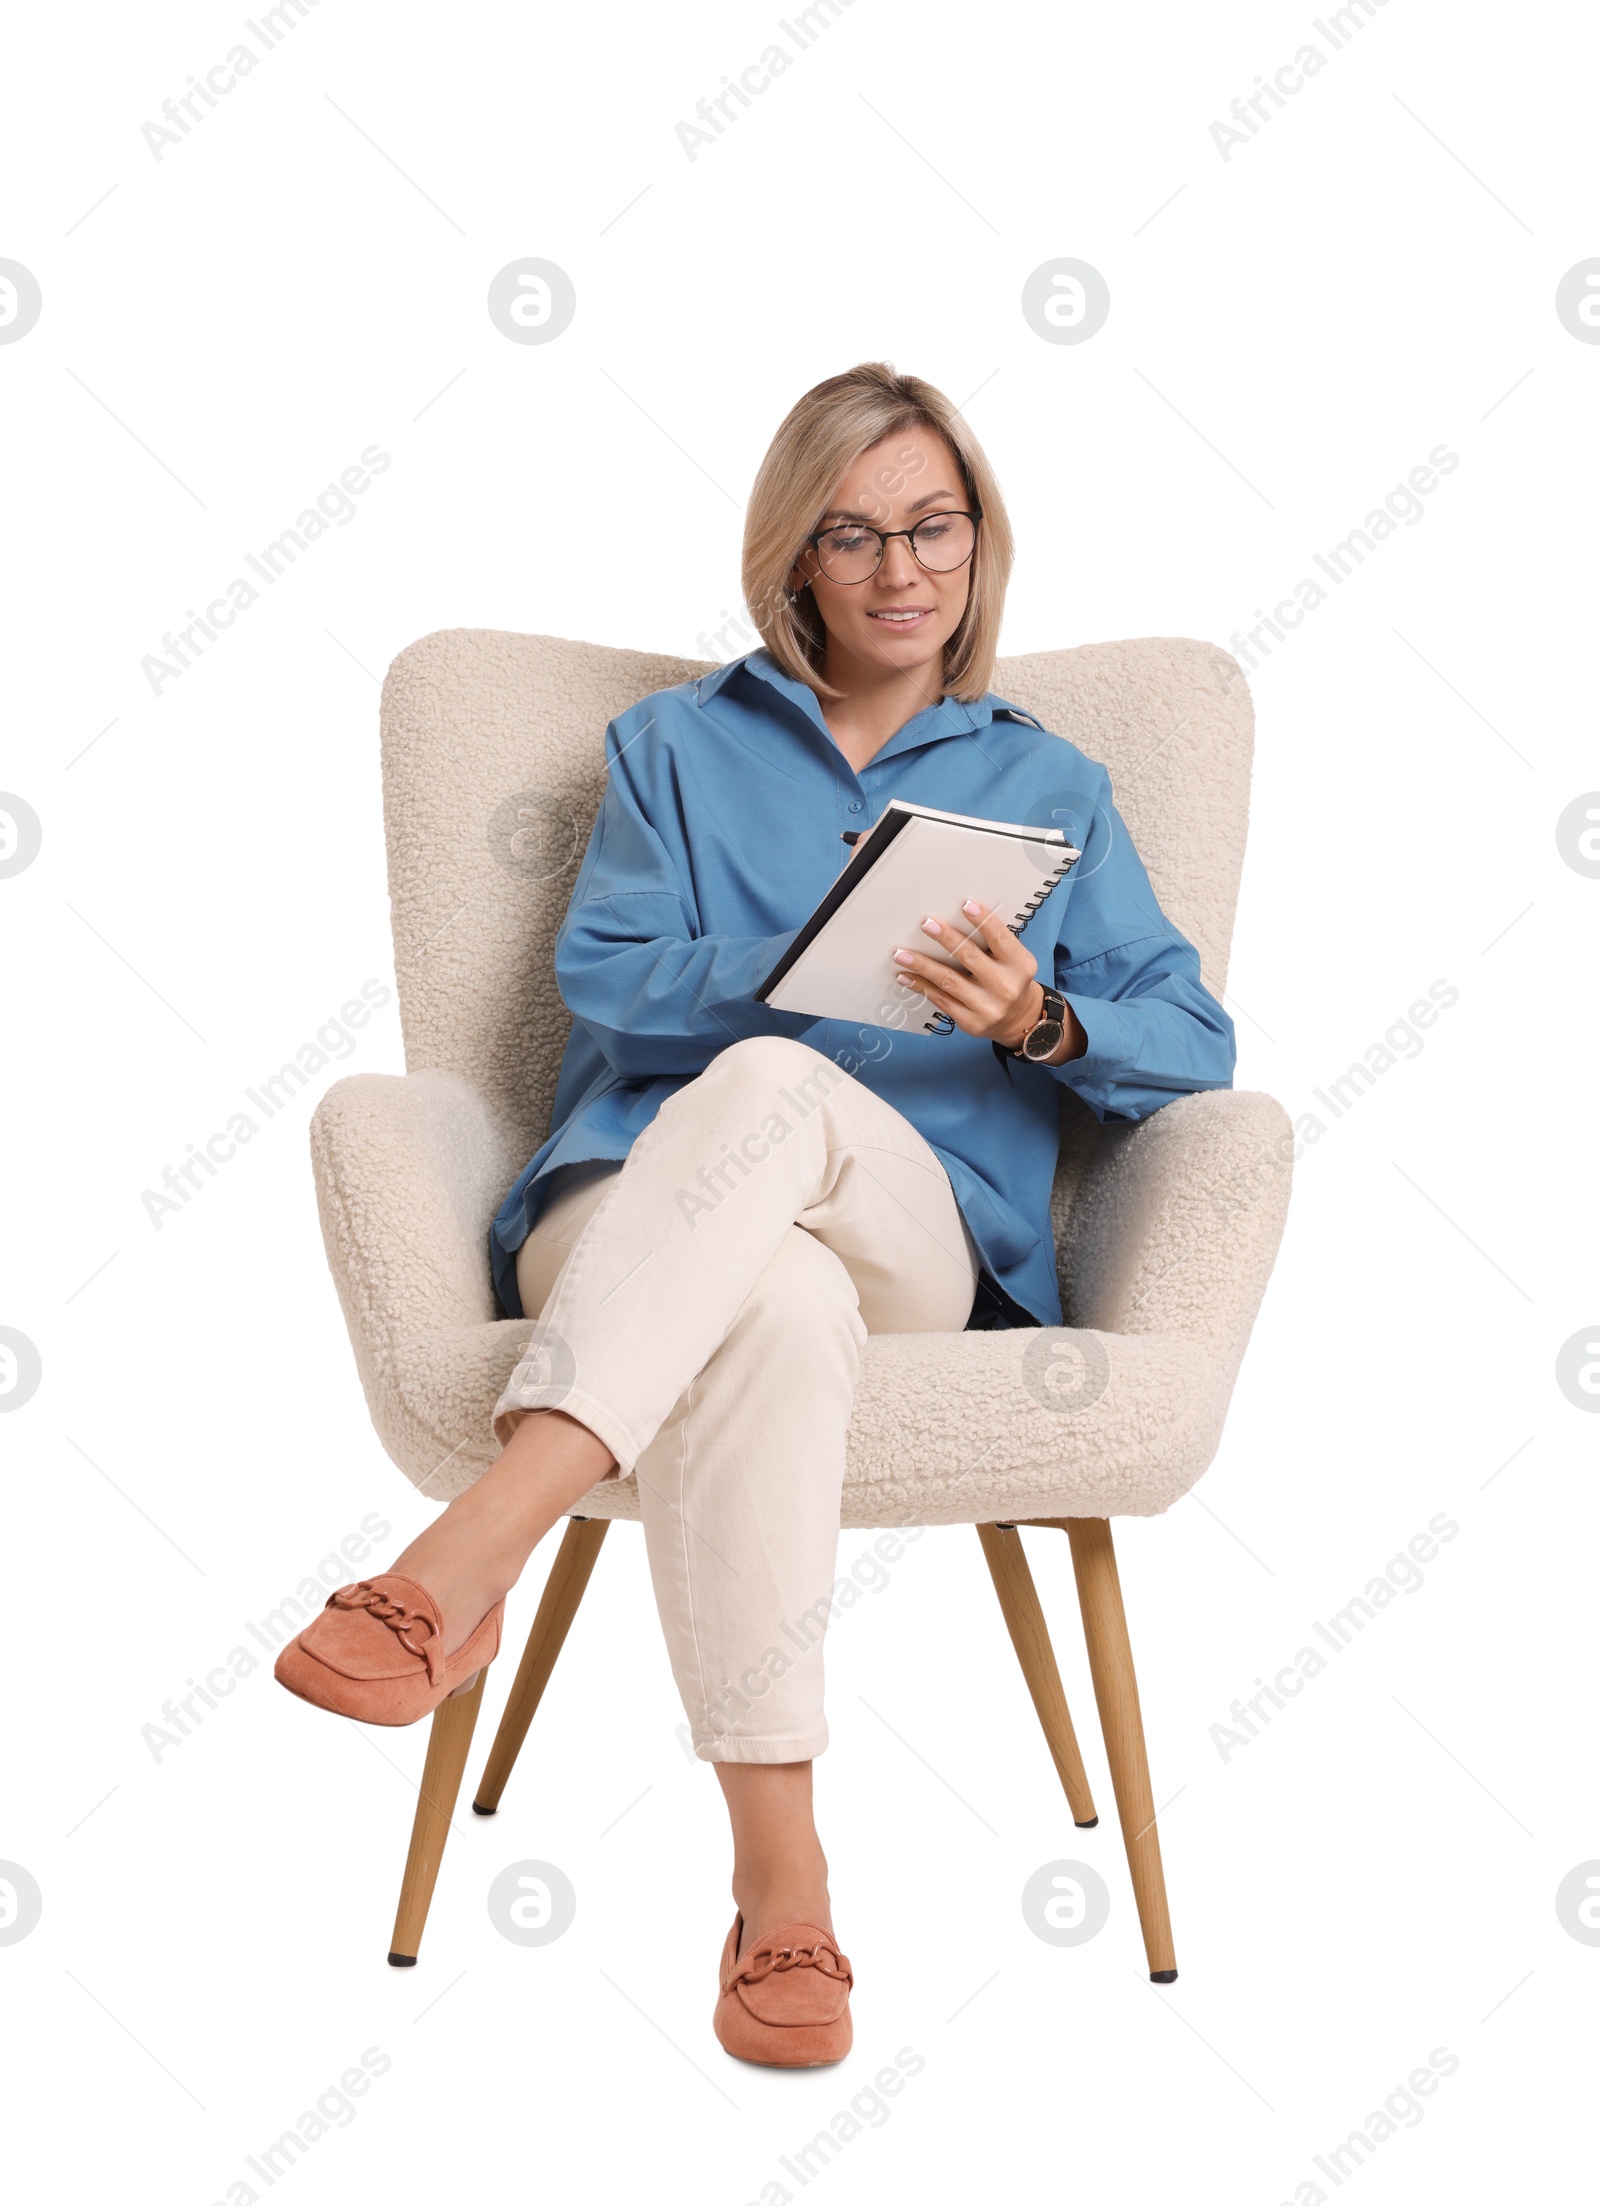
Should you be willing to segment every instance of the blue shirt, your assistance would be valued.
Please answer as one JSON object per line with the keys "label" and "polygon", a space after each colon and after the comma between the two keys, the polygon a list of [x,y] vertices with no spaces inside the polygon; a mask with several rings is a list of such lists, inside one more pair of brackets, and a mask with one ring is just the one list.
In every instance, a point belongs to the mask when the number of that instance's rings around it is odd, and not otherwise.
{"label": "blue shirt", "polygon": [[[489,1232],[496,1292],[508,1315],[521,1315],[514,1258],[565,1165],[624,1156],[665,1100],[735,1040],[772,1032],[803,1039],[899,1109],[941,1158],[988,1275],[1021,1312],[1044,1325],[1062,1322],[1048,1206],[1059,1145],[1057,1086],[1074,1089],[1099,1120],[1139,1121],[1183,1093],[1231,1086],[1235,1054],[1232,1021],[1201,982],[1197,950],[1164,916],[1112,797],[1107,770],[994,694],[975,705],[947,697],[915,714],[857,774],[828,731],[816,694],[759,650],[704,677],[645,697],[606,729],[607,788],[556,944],[556,978],[574,1021],[555,1094],[551,1134],[512,1187]],[[1056,1068],[1000,1061],[986,1039],[869,1027],[772,1010],[752,995],[850,857],[842,833],[867,827],[893,797],[973,816],[1060,827],[1083,855],[1021,933],[1086,1032],[1086,1053]]]}

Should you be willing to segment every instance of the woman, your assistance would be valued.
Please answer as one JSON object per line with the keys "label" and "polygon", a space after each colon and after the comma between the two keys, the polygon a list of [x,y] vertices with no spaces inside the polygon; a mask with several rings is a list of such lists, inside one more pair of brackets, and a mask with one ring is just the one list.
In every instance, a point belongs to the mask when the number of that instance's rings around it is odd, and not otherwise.
{"label": "woman", "polygon": [[[699,1756],[715,1765],[732,1823],[736,1917],[723,1954],[714,2030],[733,2055],[779,2066],[836,2061],[849,2049],[851,1973],[834,1937],[824,1854],[812,1820],[811,1761],[826,1745],[820,1636],[833,1585],[847,1426],[861,1345],[868,1333],[1061,1323],[1048,1209],[1058,1141],[1057,1084],[1072,1087],[1101,1119],[1139,1120],[1178,1095],[1231,1082],[1232,1023],[1200,982],[1196,951],[1163,917],[1098,765],[988,690],[1013,549],[992,469],[957,410],[922,380],[867,363],[811,389],[789,413],[762,464],[748,509],[742,581],[766,648],[641,702],[607,729],[608,786],[557,945],[557,978],[574,1019],[548,1139],[509,1194],[490,1235],[501,1305],[539,1322],[493,1417],[501,1457],[377,1578],[341,1590],[280,1658],[277,1675],[305,1699],[366,1721],[417,1721],[497,1652],[504,1600],[538,1541],[603,1478],[635,1474],[658,1606]],[[946,1016],[940,1032],[845,1026],[769,1009],[752,994],[850,855],[842,836],[870,824],[892,796],[971,815],[1060,825],[1084,855],[1021,933],[970,901],[979,936],[949,964],[928,954],[941,927],[895,949],[902,987]]]}

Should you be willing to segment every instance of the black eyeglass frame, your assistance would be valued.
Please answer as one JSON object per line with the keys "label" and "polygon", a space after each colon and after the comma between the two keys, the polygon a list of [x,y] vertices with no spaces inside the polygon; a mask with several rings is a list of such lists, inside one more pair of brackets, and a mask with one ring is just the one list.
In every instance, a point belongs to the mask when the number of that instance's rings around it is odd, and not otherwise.
{"label": "black eyeglass frame", "polygon": [[[981,509],[942,509],[935,513],[927,515],[910,529],[883,531],[864,523],[844,522],[814,532],[804,540],[805,546],[813,550],[826,578],[840,587],[853,587],[874,577],[881,568],[888,541],[896,537],[906,537],[918,565],[929,573],[954,573],[970,562],[976,550],[977,528],[983,517]],[[830,574],[822,562],[818,546],[823,537],[851,528],[876,536],[879,542],[879,554],[873,569],[867,574],[848,582]],[[973,542],[964,558],[951,567],[935,569],[922,559],[915,544],[915,536],[921,528],[939,519],[959,516],[973,523]]]}

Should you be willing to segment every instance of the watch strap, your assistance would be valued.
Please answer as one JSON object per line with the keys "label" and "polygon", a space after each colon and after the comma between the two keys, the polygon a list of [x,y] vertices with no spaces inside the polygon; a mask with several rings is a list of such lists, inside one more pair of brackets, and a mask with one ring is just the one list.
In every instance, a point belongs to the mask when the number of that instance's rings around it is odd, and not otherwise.
{"label": "watch strap", "polygon": [[1041,983],[1042,1005],[1041,1016],[1027,1032],[1013,1054],[1022,1061],[1031,1062],[1025,1055],[1027,1039],[1042,1025],[1055,1024],[1064,1027],[1068,1007],[1065,999],[1060,992],[1047,984]]}

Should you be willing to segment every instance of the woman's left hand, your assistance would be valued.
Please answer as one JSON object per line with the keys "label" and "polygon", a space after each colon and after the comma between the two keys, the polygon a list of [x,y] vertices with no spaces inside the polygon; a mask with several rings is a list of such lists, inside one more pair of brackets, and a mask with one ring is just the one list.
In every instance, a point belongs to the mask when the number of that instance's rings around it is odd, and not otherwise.
{"label": "woman's left hand", "polygon": [[955,971],[941,959],[899,948],[893,952],[902,986],[919,993],[964,1032],[1014,1050],[1043,1013],[1043,992],[1036,978],[1037,960],[993,909],[968,899],[962,909],[978,930],[974,937],[964,940],[934,917],[923,921],[923,929],[960,967]]}

